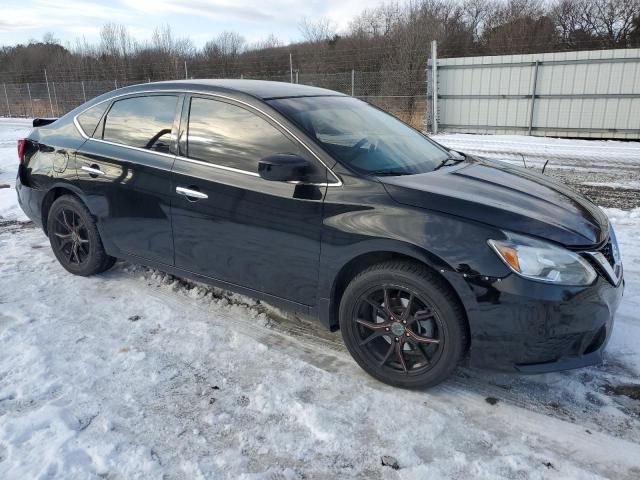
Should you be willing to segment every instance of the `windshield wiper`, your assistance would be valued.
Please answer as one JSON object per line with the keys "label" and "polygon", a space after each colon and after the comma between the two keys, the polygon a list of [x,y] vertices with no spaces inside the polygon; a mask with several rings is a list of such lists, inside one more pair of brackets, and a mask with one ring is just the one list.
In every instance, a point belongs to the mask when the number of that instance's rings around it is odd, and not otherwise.
{"label": "windshield wiper", "polygon": [[438,164],[433,170],[434,171],[446,166],[452,166],[462,162],[466,160],[463,158],[447,157]]}
{"label": "windshield wiper", "polygon": [[369,173],[370,175],[377,176],[394,176],[411,175],[411,173],[404,170],[394,169],[380,169],[382,170],[378,170],[370,172]]}

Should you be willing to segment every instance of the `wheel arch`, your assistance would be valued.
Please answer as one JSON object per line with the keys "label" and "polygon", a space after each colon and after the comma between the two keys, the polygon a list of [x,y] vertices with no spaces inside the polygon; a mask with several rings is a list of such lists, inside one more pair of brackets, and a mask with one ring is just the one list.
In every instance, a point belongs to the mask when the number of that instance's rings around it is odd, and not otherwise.
{"label": "wheel arch", "polygon": [[340,303],[345,290],[352,279],[359,273],[372,265],[390,260],[402,260],[420,264],[430,270],[452,293],[461,308],[464,315],[464,320],[467,331],[467,350],[470,346],[470,327],[467,310],[459,292],[443,273],[447,271],[453,273],[454,269],[441,259],[424,249],[410,248],[386,249],[372,250],[360,253],[344,263],[333,278],[329,299],[328,318],[326,322],[331,330],[337,330],[339,325],[338,316]]}
{"label": "wheel arch", "polygon": [[79,199],[83,204],[89,208],[88,204],[83,198],[82,192],[78,189],[68,184],[54,184],[47,192],[43,198],[41,208],[42,227],[46,235],[48,235],[47,226],[49,212],[55,200],[64,195],[72,195]]}

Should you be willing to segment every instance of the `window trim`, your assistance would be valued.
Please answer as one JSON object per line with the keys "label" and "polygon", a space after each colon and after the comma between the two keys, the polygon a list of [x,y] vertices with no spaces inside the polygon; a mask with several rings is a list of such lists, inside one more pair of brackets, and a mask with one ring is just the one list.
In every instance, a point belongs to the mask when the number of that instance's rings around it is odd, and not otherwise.
{"label": "window trim", "polygon": [[[77,113],[73,118],[73,123],[83,138],[87,140],[126,148],[147,153],[164,156],[208,166],[214,168],[252,176],[259,177],[257,173],[187,158],[176,154],[169,154],[94,138],[87,135],[81,127],[77,119],[78,115],[83,113],[90,108],[105,102],[110,102],[115,103],[116,99],[122,99],[126,97],[148,96],[167,94],[185,95],[185,101],[187,94],[192,94],[224,99],[241,104],[249,109],[257,112],[265,117],[277,125],[308,151],[334,178],[336,182],[315,183],[307,185],[334,187],[342,186],[343,184],[339,176],[332,171],[312,149],[288,128],[267,112],[255,106],[234,97],[213,92],[206,92],[195,90],[171,89],[165,90],[148,90],[124,93],[114,96],[96,103]],[[105,116],[110,109],[112,105],[110,105],[105,112]],[[104,121],[104,114],[101,120]]]}

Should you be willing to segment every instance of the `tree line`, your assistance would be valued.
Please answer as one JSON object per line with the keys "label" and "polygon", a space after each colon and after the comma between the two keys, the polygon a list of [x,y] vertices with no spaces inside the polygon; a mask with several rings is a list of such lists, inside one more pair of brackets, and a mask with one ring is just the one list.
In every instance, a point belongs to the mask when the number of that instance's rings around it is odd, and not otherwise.
{"label": "tree line", "polygon": [[189,39],[176,37],[169,26],[157,27],[150,40],[136,40],[124,25],[104,24],[98,42],[90,43],[83,39],[63,46],[52,34],[46,34],[42,40],[0,48],[0,82],[17,83],[44,81],[43,70],[55,81],[112,80],[127,83],[177,78],[229,77],[262,78],[288,78],[291,61],[294,70],[308,74],[329,74],[349,72],[353,69],[360,72],[404,72],[409,85],[414,81],[423,89],[425,61],[430,57],[430,40],[438,41],[440,57],[516,54],[571,50],[640,47],[640,0],[414,0],[404,3],[392,2],[360,12],[340,33],[328,19],[313,20],[303,19],[300,23],[301,41],[287,45],[273,35],[258,43],[250,44],[238,32],[222,31],[199,49]]}

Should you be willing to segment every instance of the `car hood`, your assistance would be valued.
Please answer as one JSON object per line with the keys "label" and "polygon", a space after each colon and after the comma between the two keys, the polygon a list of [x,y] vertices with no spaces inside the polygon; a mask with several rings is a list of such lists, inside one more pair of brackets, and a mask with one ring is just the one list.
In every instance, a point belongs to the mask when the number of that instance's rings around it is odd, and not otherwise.
{"label": "car hood", "polygon": [[503,229],[544,238],[573,248],[591,246],[604,242],[608,234],[608,220],[604,212],[583,196],[549,177],[521,168],[502,163],[468,157],[462,166],[448,167],[425,174],[379,178],[392,198],[400,203],[454,215],[477,221]]}

